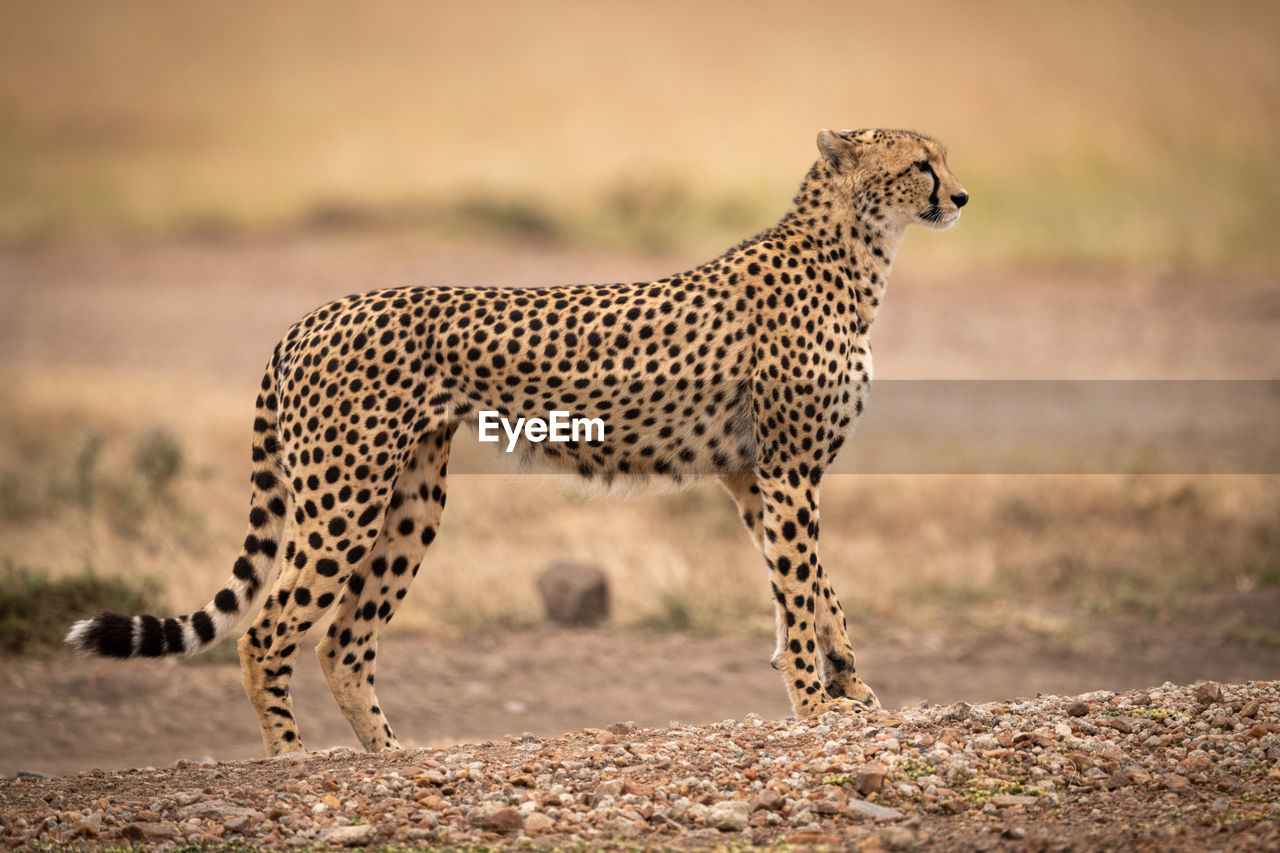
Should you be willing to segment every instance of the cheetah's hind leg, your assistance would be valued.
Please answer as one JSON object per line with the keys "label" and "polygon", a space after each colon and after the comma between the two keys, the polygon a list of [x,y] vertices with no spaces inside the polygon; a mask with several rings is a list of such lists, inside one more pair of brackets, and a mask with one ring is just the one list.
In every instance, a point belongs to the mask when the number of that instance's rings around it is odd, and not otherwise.
{"label": "cheetah's hind leg", "polygon": [[455,426],[445,426],[425,436],[393,488],[383,528],[367,561],[350,574],[334,619],[315,651],[333,696],[365,749],[370,752],[400,746],[375,696],[374,677],[378,635],[382,627],[389,622],[406,594],[430,543],[435,539],[446,500],[445,482],[450,445]]}

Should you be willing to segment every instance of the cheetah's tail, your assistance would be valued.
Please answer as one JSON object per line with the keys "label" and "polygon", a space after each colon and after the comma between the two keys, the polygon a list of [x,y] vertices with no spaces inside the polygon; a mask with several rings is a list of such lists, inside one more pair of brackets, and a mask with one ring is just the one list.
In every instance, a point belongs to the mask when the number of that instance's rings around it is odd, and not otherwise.
{"label": "cheetah's tail", "polygon": [[257,597],[268,585],[289,508],[289,493],[280,460],[275,372],[279,364],[281,350],[278,346],[264,377],[256,406],[251,502],[248,533],[229,580],[207,605],[191,614],[167,618],[145,615],[128,616],[109,612],[73,624],[64,641],[82,655],[121,658],[163,656],[182,653],[194,655],[226,636],[252,607]]}

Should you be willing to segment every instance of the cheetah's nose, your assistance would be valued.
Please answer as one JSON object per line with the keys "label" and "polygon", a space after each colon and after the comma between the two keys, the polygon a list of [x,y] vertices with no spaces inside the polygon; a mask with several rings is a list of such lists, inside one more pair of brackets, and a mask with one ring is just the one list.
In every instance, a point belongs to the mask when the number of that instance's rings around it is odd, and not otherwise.
{"label": "cheetah's nose", "polygon": [[965,191],[961,191],[961,192],[951,195],[952,202],[959,208],[963,208],[969,199],[969,194]]}

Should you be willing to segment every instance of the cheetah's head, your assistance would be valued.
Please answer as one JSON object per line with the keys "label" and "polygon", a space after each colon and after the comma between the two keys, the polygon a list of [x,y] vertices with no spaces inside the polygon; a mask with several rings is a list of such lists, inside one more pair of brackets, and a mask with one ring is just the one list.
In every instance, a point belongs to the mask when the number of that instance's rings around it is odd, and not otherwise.
{"label": "cheetah's head", "polygon": [[819,151],[836,177],[850,193],[857,212],[903,226],[914,223],[941,230],[955,225],[969,196],[947,166],[945,149],[933,139],[910,131],[892,130],[852,130],[834,131],[824,128],[817,137]]}

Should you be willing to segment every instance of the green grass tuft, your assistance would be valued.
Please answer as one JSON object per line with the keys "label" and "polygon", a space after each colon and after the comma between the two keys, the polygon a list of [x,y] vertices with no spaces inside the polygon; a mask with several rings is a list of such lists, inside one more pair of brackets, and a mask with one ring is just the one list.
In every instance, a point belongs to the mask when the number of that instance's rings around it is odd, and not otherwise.
{"label": "green grass tuft", "polygon": [[87,566],[80,574],[62,578],[52,578],[48,574],[6,561],[0,571],[0,656],[46,652],[58,647],[72,622],[104,610],[133,614],[156,609],[159,586],[149,579],[130,579],[100,576]]}

